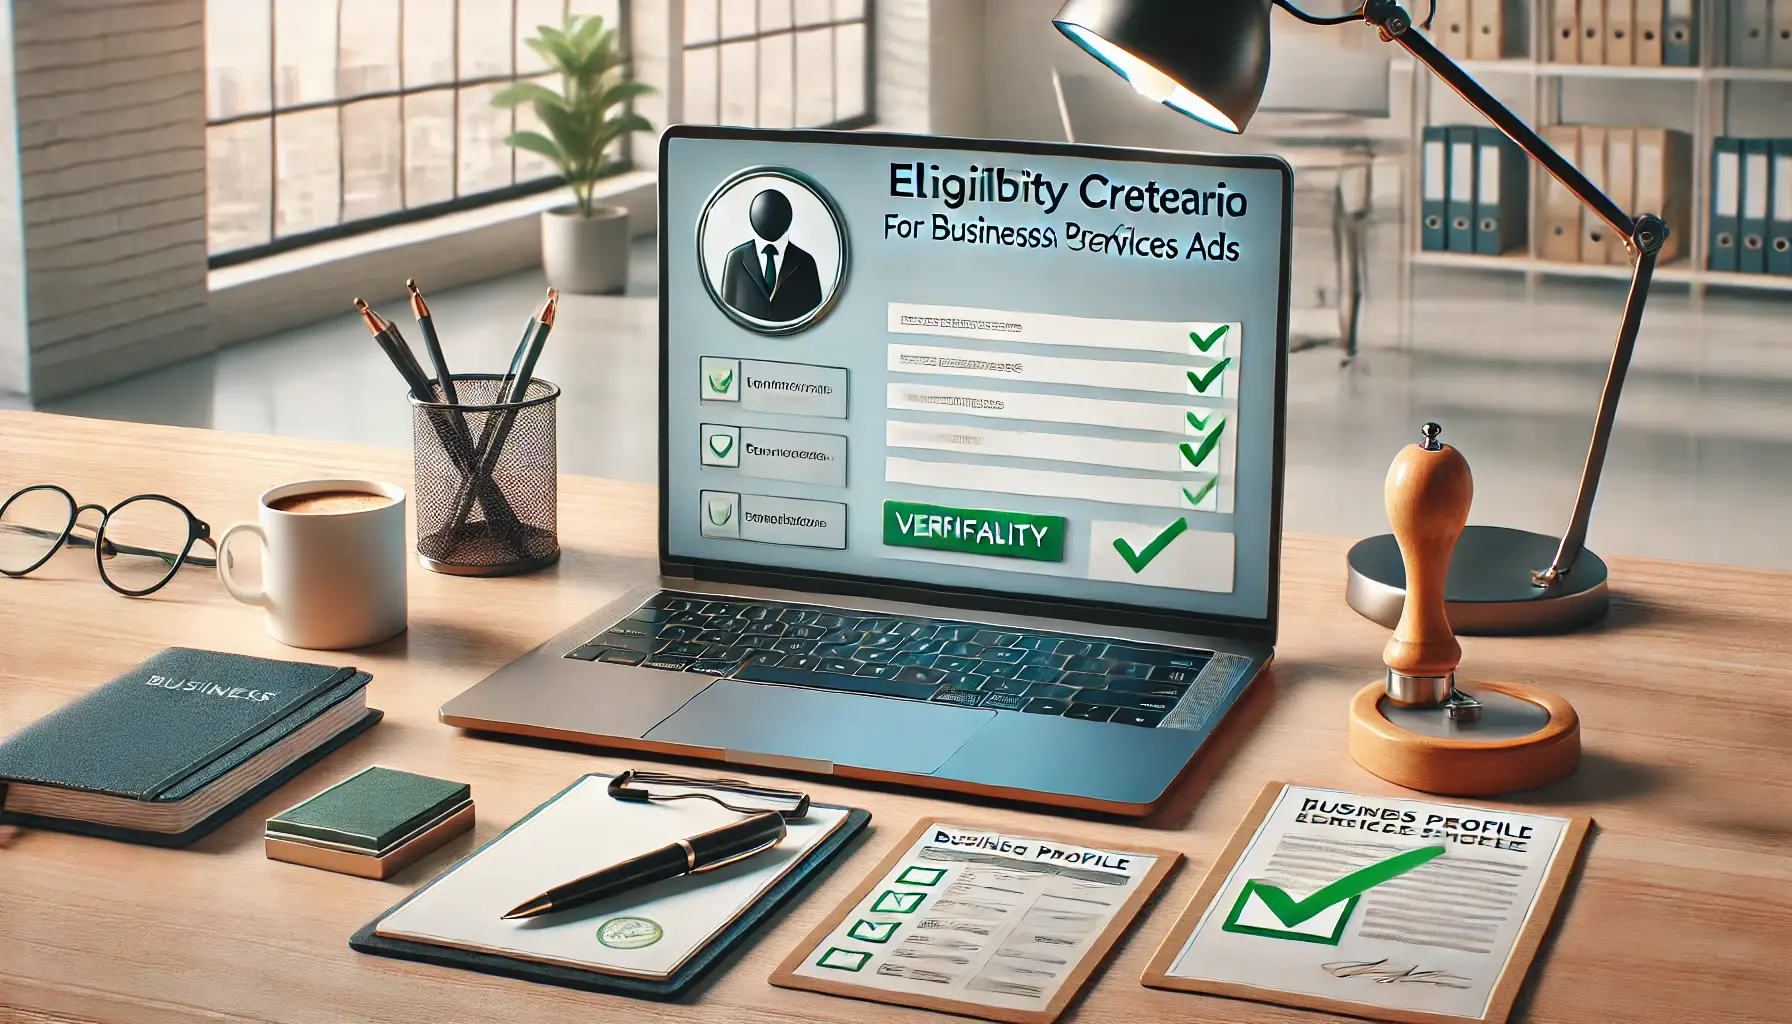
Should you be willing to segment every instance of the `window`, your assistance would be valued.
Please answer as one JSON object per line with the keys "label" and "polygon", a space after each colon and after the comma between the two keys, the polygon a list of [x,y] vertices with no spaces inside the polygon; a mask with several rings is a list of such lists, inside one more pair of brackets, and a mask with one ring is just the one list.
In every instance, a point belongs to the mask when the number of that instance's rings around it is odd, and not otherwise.
{"label": "window", "polygon": [[870,0],[684,0],[683,86],[684,121],[777,128],[804,127],[854,128],[872,122]]}
{"label": "window", "polygon": [[[208,244],[213,266],[227,265],[307,243],[558,186],[553,164],[538,155],[509,149],[502,140],[513,130],[537,127],[532,109],[500,110],[489,99],[509,81],[532,78],[546,68],[539,55],[522,43],[542,24],[561,25],[565,13],[600,15],[626,41],[626,0],[206,0]],[[557,77],[539,79],[557,88]]]}

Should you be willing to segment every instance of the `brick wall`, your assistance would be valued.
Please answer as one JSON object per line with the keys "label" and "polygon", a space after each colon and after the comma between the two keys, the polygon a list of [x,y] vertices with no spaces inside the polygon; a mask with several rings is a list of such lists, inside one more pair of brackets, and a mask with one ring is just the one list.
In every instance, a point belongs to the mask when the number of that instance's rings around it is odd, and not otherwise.
{"label": "brick wall", "polygon": [[[12,61],[26,322],[28,390],[37,402],[208,352],[205,179],[204,0],[16,0],[12,5]],[[4,315],[4,282],[0,280],[0,315]]]}

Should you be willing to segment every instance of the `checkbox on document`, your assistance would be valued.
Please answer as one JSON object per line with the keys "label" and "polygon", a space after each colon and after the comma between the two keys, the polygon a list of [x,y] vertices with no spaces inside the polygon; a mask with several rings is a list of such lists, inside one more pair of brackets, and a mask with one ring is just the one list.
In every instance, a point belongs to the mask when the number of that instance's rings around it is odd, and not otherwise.
{"label": "checkbox on document", "polygon": [[915,866],[906,867],[896,880],[898,884],[930,887],[937,885],[946,873],[946,869]]}
{"label": "checkbox on document", "polygon": [[886,890],[878,896],[871,908],[871,912],[884,913],[909,914],[919,909],[925,899],[926,893],[905,893],[892,890]]}
{"label": "checkbox on document", "polygon": [[817,966],[827,968],[852,972],[861,971],[873,955],[868,952],[848,950],[837,947],[830,947],[817,959]]}
{"label": "checkbox on document", "polygon": [[900,926],[900,922],[876,922],[860,918],[848,930],[849,937],[865,942],[881,944],[889,942]]}

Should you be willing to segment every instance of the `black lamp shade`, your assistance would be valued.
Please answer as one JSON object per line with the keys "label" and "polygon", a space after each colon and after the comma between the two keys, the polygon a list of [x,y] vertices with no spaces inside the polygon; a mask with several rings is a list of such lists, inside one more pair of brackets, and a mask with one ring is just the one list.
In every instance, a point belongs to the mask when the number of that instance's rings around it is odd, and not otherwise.
{"label": "black lamp shade", "polygon": [[1271,0],[1068,0],[1054,19],[1054,24],[1073,41],[1127,79],[1142,94],[1191,117],[1228,132],[1242,132],[1256,110],[1264,89],[1270,60],[1269,24]]}

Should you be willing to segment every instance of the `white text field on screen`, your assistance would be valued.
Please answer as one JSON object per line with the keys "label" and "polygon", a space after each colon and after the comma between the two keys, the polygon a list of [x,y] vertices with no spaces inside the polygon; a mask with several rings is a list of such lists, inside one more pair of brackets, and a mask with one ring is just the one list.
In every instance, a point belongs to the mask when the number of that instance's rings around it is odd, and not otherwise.
{"label": "white text field on screen", "polygon": [[1218,358],[1235,353],[1241,340],[1242,323],[1221,320],[1169,322],[1087,317],[982,308],[892,302],[888,306],[888,329],[891,333],[999,341],[1041,345],[1068,346],[1139,351]]}

